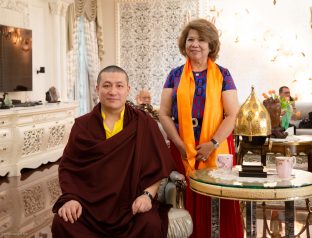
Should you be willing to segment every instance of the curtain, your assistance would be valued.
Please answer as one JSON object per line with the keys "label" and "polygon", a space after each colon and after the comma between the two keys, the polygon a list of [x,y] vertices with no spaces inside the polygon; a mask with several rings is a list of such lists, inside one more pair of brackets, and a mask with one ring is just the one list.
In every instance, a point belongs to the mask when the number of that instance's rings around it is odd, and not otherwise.
{"label": "curtain", "polygon": [[97,98],[96,89],[95,91],[97,76],[99,71],[99,67],[100,63],[98,55],[98,49],[96,31],[96,23],[93,21],[87,21],[84,17],[83,20],[84,32],[85,50],[85,55],[86,63],[88,74],[88,85],[90,101],[89,103],[90,109],[97,103]]}
{"label": "curtain", "polygon": [[95,88],[96,84],[97,75],[99,71],[100,61],[100,56],[104,53],[103,48],[102,29],[101,24],[97,22],[97,13],[102,20],[101,11],[97,11],[97,5],[101,7],[101,4],[97,4],[97,0],[76,0],[75,4],[71,4],[68,9],[67,16],[67,31],[68,35],[67,40],[68,50],[67,55],[68,77],[69,83],[68,94],[68,98],[76,100],[79,102],[79,114],[81,115],[89,112],[98,101]]}
{"label": "curtain", "polygon": [[78,21],[78,74],[78,78],[77,82],[75,86],[75,91],[76,99],[78,99],[79,103],[79,114],[82,115],[90,111],[91,107],[91,103],[89,82],[87,66],[86,59],[86,54],[85,39],[84,34],[85,36],[84,27],[84,19],[81,17],[79,17],[77,23]]}
{"label": "curtain", "polygon": [[67,66],[68,90],[67,95],[68,99],[73,100],[77,99],[76,98],[77,93],[75,90],[76,81],[78,78],[78,41],[78,36],[77,32],[78,28],[78,23],[75,19],[75,6],[76,5],[72,4],[68,6],[66,18],[67,24],[66,23],[67,29]]}

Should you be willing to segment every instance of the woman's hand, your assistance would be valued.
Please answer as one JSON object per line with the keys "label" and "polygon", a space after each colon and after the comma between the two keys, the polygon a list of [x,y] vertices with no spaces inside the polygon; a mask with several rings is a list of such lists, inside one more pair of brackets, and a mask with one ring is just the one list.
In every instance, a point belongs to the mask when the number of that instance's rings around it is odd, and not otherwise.
{"label": "woman's hand", "polygon": [[206,161],[210,155],[213,150],[215,149],[212,142],[207,142],[209,143],[204,143],[197,146],[196,145],[197,154],[196,156],[196,160],[201,161]]}
{"label": "woman's hand", "polygon": [[142,213],[147,212],[152,208],[152,204],[151,199],[146,195],[144,194],[136,198],[132,205],[132,210],[134,216],[137,213]]}
{"label": "woman's hand", "polygon": [[181,155],[182,159],[186,159],[187,157],[187,155],[185,145],[182,140],[177,144],[176,145],[176,146],[179,151]]}
{"label": "woman's hand", "polygon": [[68,222],[73,223],[81,216],[82,212],[82,207],[80,203],[78,201],[74,200],[71,200],[67,202],[58,210],[58,215],[63,218],[65,222]]}

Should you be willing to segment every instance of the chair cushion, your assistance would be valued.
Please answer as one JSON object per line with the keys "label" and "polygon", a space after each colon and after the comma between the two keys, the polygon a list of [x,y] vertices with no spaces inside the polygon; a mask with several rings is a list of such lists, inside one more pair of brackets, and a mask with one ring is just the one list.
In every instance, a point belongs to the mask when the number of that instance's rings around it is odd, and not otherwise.
{"label": "chair cushion", "polygon": [[167,238],[186,238],[190,236],[192,234],[193,230],[193,224],[192,219],[188,211],[184,209],[171,208],[169,211],[168,215],[169,219],[168,230]]}

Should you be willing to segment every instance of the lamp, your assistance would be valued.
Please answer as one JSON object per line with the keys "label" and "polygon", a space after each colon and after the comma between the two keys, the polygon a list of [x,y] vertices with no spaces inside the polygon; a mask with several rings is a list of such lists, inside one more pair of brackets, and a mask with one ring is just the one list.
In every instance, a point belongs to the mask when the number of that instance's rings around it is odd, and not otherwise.
{"label": "lamp", "polygon": [[31,42],[32,42],[31,38],[26,38],[23,40],[22,41],[21,45],[22,45],[21,47],[23,51],[27,51],[26,52],[30,50],[31,46]]}
{"label": "lamp", "polygon": [[37,74],[41,73],[45,73],[45,67],[41,67],[39,68],[41,69],[37,70]]}

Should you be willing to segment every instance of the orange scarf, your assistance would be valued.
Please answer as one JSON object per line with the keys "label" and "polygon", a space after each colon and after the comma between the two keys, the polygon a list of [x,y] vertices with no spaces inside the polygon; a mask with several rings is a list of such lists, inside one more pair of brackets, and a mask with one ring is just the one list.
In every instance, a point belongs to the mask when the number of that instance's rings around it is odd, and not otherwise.
{"label": "orange scarf", "polygon": [[[181,77],[177,92],[178,119],[179,123],[179,132],[180,136],[184,142],[186,148],[187,158],[183,160],[184,167],[187,175],[192,171],[195,170],[196,154],[197,154],[193,129],[192,118],[192,109],[195,87],[195,82],[189,58],[187,59]],[[207,79],[206,88],[206,97],[199,144],[207,143],[212,139],[223,119],[222,89],[223,77],[217,65],[210,59],[208,59]],[[216,158],[217,154],[225,153],[229,153],[229,148],[226,140],[219,144],[221,146],[212,152],[207,160],[200,162],[198,168],[211,168],[216,167]]]}

